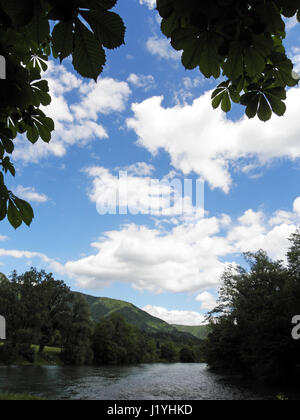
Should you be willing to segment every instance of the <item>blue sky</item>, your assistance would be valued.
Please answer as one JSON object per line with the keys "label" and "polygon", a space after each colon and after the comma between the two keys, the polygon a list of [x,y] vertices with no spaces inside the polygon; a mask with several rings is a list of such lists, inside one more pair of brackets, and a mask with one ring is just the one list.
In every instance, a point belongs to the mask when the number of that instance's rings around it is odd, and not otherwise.
{"label": "blue sky", "polygon": [[[9,180],[10,188],[33,204],[36,216],[31,228],[22,227],[15,232],[6,221],[0,225],[0,270],[8,275],[13,269],[23,272],[31,266],[53,272],[56,278],[63,279],[73,289],[96,295],[126,300],[169,322],[191,325],[199,324],[203,319],[203,314],[214,305],[221,274],[228,263],[241,262],[240,253],[264,248],[273,258],[284,258],[288,245],[287,239],[299,224],[300,214],[300,155],[299,88],[290,89],[287,101],[288,111],[283,118],[276,117],[266,124],[243,117],[243,108],[236,106],[228,116],[211,108],[210,93],[217,81],[204,79],[198,71],[185,71],[180,62],[180,55],[172,50],[160,33],[160,21],[151,0],[129,0],[116,6],[127,25],[126,46],[108,53],[108,63],[98,84],[82,79],[73,71],[70,61],[65,60],[62,66],[51,60],[46,77],[49,81],[54,102],[44,111],[56,121],[56,131],[49,146],[41,142],[33,146],[22,138],[18,139],[14,156],[18,176]],[[127,171],[131,204],[139,197],[141,207],[148,199],[147,186],[153,179],[202,179],[205,183],[205,217],[196,210],[189,217],[171,214],[166,207],[164,217],[156,214],[99,215],[97,207],[112,192],[120,170]],[[292,19],[288,24],[287,49],[296,66],[300,71],[300,31]]]}

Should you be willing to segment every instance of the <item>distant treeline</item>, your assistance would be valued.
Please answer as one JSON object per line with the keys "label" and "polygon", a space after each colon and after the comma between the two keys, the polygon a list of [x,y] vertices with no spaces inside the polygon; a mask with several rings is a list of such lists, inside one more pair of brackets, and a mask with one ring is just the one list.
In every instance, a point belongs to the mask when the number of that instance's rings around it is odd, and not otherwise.
{"label": "distant treeline", "polygon": [[0,275],[0,314],[6,317],[7,325],[7,340],[0,344],[0,363],[7,365],[23,362],[34,363],[36,358],[44,354],[45,347],[51,347],[61,349],[61,361],[67,365],[78,365],[131,364],[161,362],[179,362],[190,363],[203,361],[203,345],[201,341],[191,336],[178,333],[174,335],[164,332],[151,333],[143,331],[131,325],[121,315],[114,315],[107,319],[103,319],[98,322],[92,320],[89,307],[84,297],[71,291],[64,282],[55,280],[52,275],[33,268],[20,276],[14,271],[8,280],[4,275]]}
{"label": "distant treeline", "polygon": [[242,267],[231,266],[224,272],[218,305],[210,314],[211,332],[206,343],[205,358],[212,368],[232,373],[237,372],[254,379],[269,382],[290,383],[294,381],[298,382],[300,378],[300,341],[293,340],[292,333],[292,320],[296,315],[300,315],[300,230],[290,237],[290,246],[287,256],[287,264],[280,261],[272,261],[265,252],[249,253],[244,255],[250,269],[246,270]]}

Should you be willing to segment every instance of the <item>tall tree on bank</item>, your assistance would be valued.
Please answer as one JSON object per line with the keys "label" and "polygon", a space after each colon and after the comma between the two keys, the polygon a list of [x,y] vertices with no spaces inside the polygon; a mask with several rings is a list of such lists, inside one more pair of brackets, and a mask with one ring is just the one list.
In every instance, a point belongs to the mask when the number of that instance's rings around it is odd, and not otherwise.
{"label": "tall tree on bank", "polygon": [[[47,80],[42,80],[42,72],[46,70],[49,57],[57,58],[61,61],[70,56],[75,70],[82,76],[96,80],[102,72],[106,62],[106,50],[121,47],[125,39],[125,25],[120,16],[110,10],[117,4],[117,0],[70,0],[66,2],[55,0],[0,0],[0,55],[5,61],[5,78],[0,81],[0,221],[7,218],[15,229],[24,223],[29,226],[34,218],[34,213],[30,204],[18,198],[7,187],[5,177],[9,174],[15,177],[15,168],[10,158],[15,148],[14,141],[18,135],[24,135],[33,145],[40,139],[49,144],[55,123],[41,110],[41,106],[48,106],[51,102]],[[224,79],[211,96],[213,108],[221,107],[224,112],[230,111],[233,102],[246,106],[245,113],[250,119],[256,116],[263,121],[269,120],[273,113],[282,117],[286,110],[285,100],[287,88],[297,85],[299,78],[293,71],[293,64],[287,56],[283,42],[286,35],[285,18],[296,17],[300,20],[300,0],[212,0],[208,1],[190,0],[157,0],[157,9],[162,19],[161,32],[170,39],[173,48],[182,52],[182,64],[187,69],[199,68],[203,76]]]}
{"label": "tall tree on bank", "polygon": [[212,368],[230,371],[236,371],[260,380],[271,381],[289,381],[299,379],[299,358],[300,342],[293,340],[291,333],[292,329],[291,322],[293,317],[299,313],[300,301],[300,279],[298,275],[295,276],[295,269],[299,270],[299,260],[296,268],[294,256],[299,253],[300,234],[299,232],[291,238],[292,244],[289,253],[289,266],[285,267],[282,262],[270,260],[266,253],[262,251],[254,254],[249,253],[244,256],[250,268],[249,272],[241,267],[230,267],[223,275],[219,304],[209,315],[211,323],[211,330],[206,347],[206,353],[207,361]]}

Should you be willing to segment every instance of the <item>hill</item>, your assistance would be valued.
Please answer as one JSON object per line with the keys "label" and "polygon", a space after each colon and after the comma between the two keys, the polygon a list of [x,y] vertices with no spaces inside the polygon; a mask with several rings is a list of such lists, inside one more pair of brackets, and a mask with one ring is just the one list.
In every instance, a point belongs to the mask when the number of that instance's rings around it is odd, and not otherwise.
{"label": "hill", "polygon": [[188,333],[202,340],[206,339],[208,337],[209,331],[209,326],[205,325],[201,326],[189,326],[171,325],[179,331],[183,332]]}
{"label": "hill", "polygon": [[175,328],[162,320],[152,316],[146,312],[127,302],[108,298],[99,298],[83,294],[81,294],[86,300],[89,306],[93,320],[98,321],[104,318],[108,318],[115,314],[123,316],[127,322],[147,332],[174,332]]}
{"label": "hill", "polygon": [[99,298],[83,294],[79,294],[86,299],[90,309],[92,318],[95,321],[102,319],[108,318],[115,314],[123,316],[126,321],[140,329],[149,333],[167,333],[179,337],[184,338],[184,336],[187,338],[195,337],[199,339],[203,339],[207,337],[207,327],[203,326],[195,327],[188,327],[171,325],[164,321],[149,314],[130,303],[124,301],[107,298]]}

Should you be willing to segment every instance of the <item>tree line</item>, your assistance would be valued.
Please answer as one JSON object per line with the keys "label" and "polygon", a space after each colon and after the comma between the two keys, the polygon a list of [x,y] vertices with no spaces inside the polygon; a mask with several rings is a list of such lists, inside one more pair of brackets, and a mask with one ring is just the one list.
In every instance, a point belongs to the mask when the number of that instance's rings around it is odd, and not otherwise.
{"label": "tree line", "polygon": [[86,300],[82,295],[72,292],[63,281],[55,280],[51,274],[33,268],[20,276],[14,271],[8,280],[4,275],[0,275],[0,313],[6,318],[7,328],[7,340],[0,345],[0,363],[7,365],[17,363],[22,360],[28,363],[34,363],[37,357],[44,357],[46,348],[52,347],[59,350],[61,362],[67,365],[99,365],[114,364],[118,365],[160,362],[181,362],[188,363],[199,362],[203,360],[202,342],[194,337],[179,333],[175,335],[163,332],[150,333],[141,330],[130,324],[121,316],[116,314],[107,319],[102,319],[97,322],[92,320],[89,307]]}
{"label": "tree line", "polygon": [[205,346],[205,357],[210,367],[219,371],[237,372],[254,379],[266,382],[292,383],[298,381],[300,374],[300,341],[294,339],[292,335],[292,321],[295,316],[300,314],[300,229],[290,237],[290,245],[287,255],[287,262],[271,260],[265,251],[244,254],[249,269],[239,266],[231,266],[226,269],[222,277],[222,283],[218,305],[209,315],[211,331]]}

